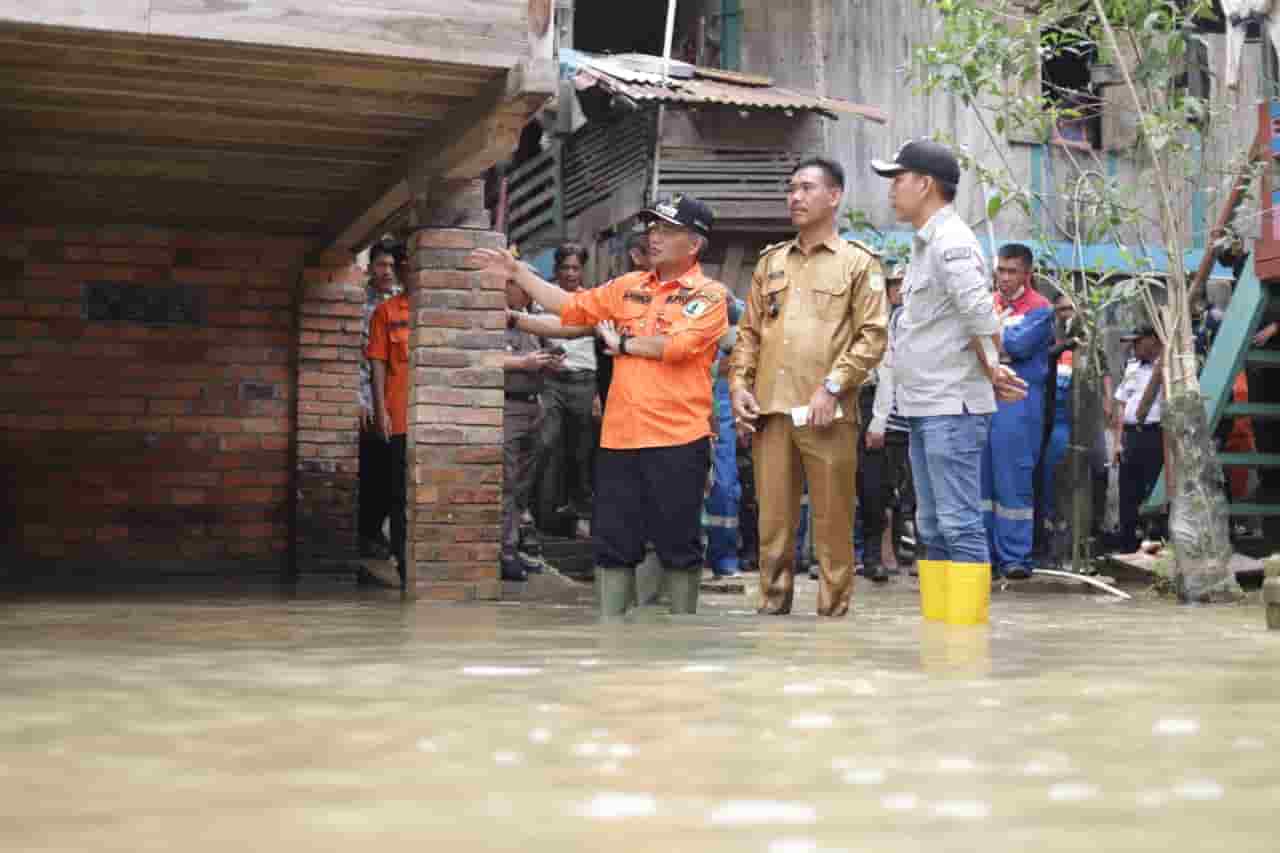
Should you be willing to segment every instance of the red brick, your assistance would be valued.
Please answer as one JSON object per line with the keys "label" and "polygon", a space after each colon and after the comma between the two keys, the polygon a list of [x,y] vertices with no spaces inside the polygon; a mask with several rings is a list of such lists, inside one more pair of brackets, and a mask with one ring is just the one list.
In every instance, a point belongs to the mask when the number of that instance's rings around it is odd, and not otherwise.
{"label": "red brick", "polygon": [[334,361],[339,359],[340,348],[336,347],[329,347],[304,345],[299,347],[299,358],[308,360]]}
{"label": "red brick", "polygon": [[458,463],[469,464],[493,465],[502,463],[503,455],[502,447],[463,447],[455,452],[455,459]]}
{"label": "red brick", "polygon": [[468,229],[437,228],[417,231],[410,240],[410,251],[416,252],[420,249],[471,249],[490,246],[493,241],[486,239],[489,233]]}
{"label": "red brick", "polygon": [[123,414],[140,414],[145,411],[146,401],[140,398],[116,397],[91,397],[83,401],[82,409],[87,412],[94,413]]}
{"label": "red brick", "polygon": [[152,399],[147,402],[147,410],[153,414],[174,415],[184,415],[191,412],[193,405],[189,400],[174,400]]}
{"label": "red brick", "polygon": [[[468,291],[482,288],[481,275],[476,273],[466,272],[455,269],[429,269],[416,272],[413,279],[415,288],[426,291],[433,290],[447,290]],[[501,286],[505,289],[505,280]]]}
{"label": "red brick", "polygon": [[208,269],[193,267],[182,267],[171,270],[171,276],[175,281],[186,284],[221,285],[238,285],[243,283],[244,275],[240,270],[232,269]]}

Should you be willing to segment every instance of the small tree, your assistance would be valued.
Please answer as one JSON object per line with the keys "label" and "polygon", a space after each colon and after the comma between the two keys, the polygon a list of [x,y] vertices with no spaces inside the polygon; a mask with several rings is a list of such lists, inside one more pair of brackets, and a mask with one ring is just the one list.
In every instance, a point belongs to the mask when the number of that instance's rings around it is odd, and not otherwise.
{"label": "small tree", "polygon": [[[923,0],[941,19],[936,39],[913,54],[912,75],[923,93],[946,93],[960,99],[982,129],[994,158],[969,156],[968,164],[984,194],[987,234],[994,243],[994,219],[1019,217],[1036,243],[1071,242],[1074,262],[1061,269],[1042,269],[1039,276],[1074,300],[1084,342],[1077,355],[1076,375],[1092,385],[1100,374],[1102,338],[1099,327],[1105,309],[1118,299],[1138,303],[1146,310],[1163,344],[1164,426],[1173,457],[1171,527],[1175,564],[1175,585],[1184,600],[1201,600],[1238,593],[1229,565],[1230,549],[1225,501],[1199,385],[1191,324],[1189,282],[1183,262],[1191,194],[1207,182],[1193,155],[1220,118],[1211,104],[1188,93],[1178,80],[1186,72],[1189,49],[1197,39],[1191,20],[1213,14],[1209,0],[1176,3],[1160,0]],[[1141,170],[1141,186],[1154,194],[1154,210],[1144,203],[1143,193],[1111,176],[1092,148],[1059,143],[1058,130],[1090,116],[1098,102],[1037,82],[1043,58],[1074,52],[1109,58],[1138,123],[1135,143],[1127,153]],[[1049,193],[1034,191],[1028,178],[1010,165],[1006,138],[1007,133],[1049,144],[1067,168],[1053,189],[1067,204],[1058,208]],[[1085,245],[1113,244],[1126,261],[1125,270],[1085,264]],[[1168,258],[1167,274],[1158,275],[1146,258],[1149,237],[1160,243]],[[1073,552],[1077,570],[1082,569],[1084,531],[1077,529]],[[1073,441],[1075,473],[1084,473],[1078,441]]]}

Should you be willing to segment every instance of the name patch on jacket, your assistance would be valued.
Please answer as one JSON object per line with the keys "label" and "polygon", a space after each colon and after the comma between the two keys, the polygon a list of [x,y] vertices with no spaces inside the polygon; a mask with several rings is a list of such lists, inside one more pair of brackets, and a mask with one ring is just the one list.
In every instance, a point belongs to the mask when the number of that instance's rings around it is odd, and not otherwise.
{"label": "name patch on jacket", "polygon": [[682,288],[675,293],[668,296],[665,301],[665,304],[671,304],[682,305],[687,303],[693,294],[693,290],[689,288]]}
{"label": "name patch on jacket", "polygon": [[943,257],[944,262],[948,262],[965,259],[971,257],[973,250],[969,247],[958,247],[946,250],[944,250]]}
{"label": "name patch on jacket", "polygon": [[772,281],[778,279],[784,278],[787,272],[783,269],[777,269],[769,271],[768,280]]}
{"label": "name patch on jacket", "polygon": [[652,299],[651,294],[637,291],[626,291],[624,294],[624,301],[628,301],[646,305],[651,303]]}

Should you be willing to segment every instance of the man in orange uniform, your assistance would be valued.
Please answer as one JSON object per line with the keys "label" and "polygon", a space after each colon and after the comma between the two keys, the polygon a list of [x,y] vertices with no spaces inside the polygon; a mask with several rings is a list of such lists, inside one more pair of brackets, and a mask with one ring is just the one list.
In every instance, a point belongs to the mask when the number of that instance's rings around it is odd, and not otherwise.
{"label": "man in orange uniform", "polygon": [[[410,312],[408,286],[400,294],[382,303],[374,313],[370,323],[366,356],[372,368],[372,385],[374,409],[378,432],[389,443],[391,479],[390,512],[391,542],[402,589],[405,585],[407,477],[407,420],[409,364]],[[369,580],[374,578],[362,573],[361,580]],[[408,276],[401,276],[401,280],[407,284]]]}
{"label": "man in orange uniform", "polygon": [[513,279],[537,302],[569,325],[596,324],[609,353],[616,359],[597,463],[594,533],[598,540],[596,583],[603,619],[620,618],[635,600],[635,568],[644,558],[646,541],[653,542],[666,575],[672,613],[695,613],[702,570],[701,511],[710,457],[711,369],[718,340],[728,328],[725,287],[703,275],[698,260],[706,248],[714,218],[708,206],[686,195],[660,202],[642,215],[649,221],[651,270],[631,272],[594,289],[570,294],[544,281],[504,250],[476,250],[470,263]]}

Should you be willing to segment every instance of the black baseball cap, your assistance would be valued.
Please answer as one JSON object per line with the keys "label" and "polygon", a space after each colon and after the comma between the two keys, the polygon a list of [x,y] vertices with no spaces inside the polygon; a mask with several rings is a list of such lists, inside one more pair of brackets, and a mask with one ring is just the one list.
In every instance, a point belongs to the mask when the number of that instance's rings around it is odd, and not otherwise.
{"label": "black baseball cap", "polygon": [[953,186],[958,185],[960,180],[960,169],[958,161],[954,155],[946,146],[928,139],[910,140],[901,146],[891,161],[873,160],[871,166],[876,173],[883,177],[893,177],[900,173],[909,171],[928,175]]}
{"label": "black baseball cap", "polygon": [[709,238],[714,221],[714,215],[708,205],[693,196],[683,195],[660,198],[651,208],[640,212],[639,217],[645,221],[657,219],[693,230]]}
{"label": "black baseball cap", "polygon": [[1132,331],[1121,336],[1121,341],[1126,342],[1132,342],[1144,337],[1157,337],[1154,327],[1150,324],[1139,324]]}

